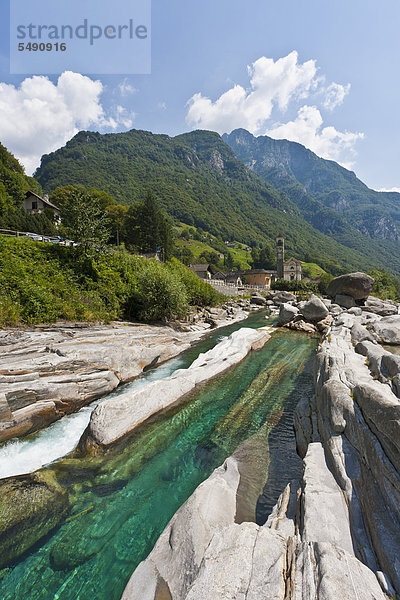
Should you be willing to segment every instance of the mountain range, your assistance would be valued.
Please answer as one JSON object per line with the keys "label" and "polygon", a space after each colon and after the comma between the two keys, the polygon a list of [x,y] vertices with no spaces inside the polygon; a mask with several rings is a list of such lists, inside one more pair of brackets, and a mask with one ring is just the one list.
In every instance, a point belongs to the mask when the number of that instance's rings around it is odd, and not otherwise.
{"label": "mountain range", "polygon": [[285,140],[274,140],[266,136],[256,137],[241,128],[221,137],[215,132],[195,131],[173,137],[136,130],[123,133],[103,135],[91,132],[80,132],[62,148],[43,157],[35,177],[49,195],[57,186],[80,183],[108,191],[120,204],[130,204],[143,197],[146,189],[151,189],[171,216],[177,220],[203,229],[226,240],[233,239],[248,244],[273,242],[277,234],[285,235],[287,251],[300,259],[315,262],[334,274],[348,270],[383,268],[394,274],[400,274],[400,194],[377,192],[368,188],[351,172],[334,162],[322,159],[301,145]]}

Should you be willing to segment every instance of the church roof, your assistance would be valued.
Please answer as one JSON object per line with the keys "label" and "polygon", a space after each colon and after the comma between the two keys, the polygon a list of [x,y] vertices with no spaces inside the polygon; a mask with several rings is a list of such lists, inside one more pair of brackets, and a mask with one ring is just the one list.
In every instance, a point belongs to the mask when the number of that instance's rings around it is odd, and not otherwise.
{"label": "church roof", "polygon": [[291,257],[287,260],[286,260],[284,264],[288,264],[290,262],[295,262],[299,264],[303,264],[301,263],[303,262],[293,257]]}

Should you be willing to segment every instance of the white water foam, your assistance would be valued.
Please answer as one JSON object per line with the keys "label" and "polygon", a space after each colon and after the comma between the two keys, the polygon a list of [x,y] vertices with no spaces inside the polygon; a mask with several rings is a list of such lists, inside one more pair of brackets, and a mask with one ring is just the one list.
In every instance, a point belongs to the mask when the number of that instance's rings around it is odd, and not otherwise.
{"label": "white water foam", "polygon": [[90,420],[91,413],[100,402],[105,399],[127,391],[137,389],[153,381],[167,377],[182,365],[183,359],[179,356],[150,371],[129,384],[122,386],[103,399],[82,408],[76,413],[66,416],[42,430],[23,439],[13,439],[0,446],[0,479],[7,477],[30,473],[64,457],[75,449]]}

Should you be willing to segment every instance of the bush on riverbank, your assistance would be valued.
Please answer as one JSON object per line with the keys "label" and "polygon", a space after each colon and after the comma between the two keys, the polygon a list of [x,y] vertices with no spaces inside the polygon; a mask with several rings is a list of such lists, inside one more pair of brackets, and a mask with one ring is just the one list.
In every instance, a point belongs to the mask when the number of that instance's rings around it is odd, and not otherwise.
{"label": "bush on riverbank", "polygon": [[50,323],[58,320],[107,321],[118,319],[139,319],[148,321],[180,316],[186,312],[190,304],[209,305],[215,304],[222,300],[222,296],[198,278],[186,267],[177,261],[164,264],[132,255],[125,251],[97,253],[94,258],[85,257],[76,249],[34,242],[28,239],[5,238],[0,236],[0,326],[27,324]]}

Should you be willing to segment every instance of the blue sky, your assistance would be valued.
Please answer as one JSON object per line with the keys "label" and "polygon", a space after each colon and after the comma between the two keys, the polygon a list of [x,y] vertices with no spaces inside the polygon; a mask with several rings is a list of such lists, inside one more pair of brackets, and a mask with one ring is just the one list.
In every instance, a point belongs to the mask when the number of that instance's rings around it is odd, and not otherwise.
{"label": "blue sky", "polygon": [[37,166],[39,156],[60,146],[81,128],[105,131],[123,131],[131,127],[175,135],[197,127],[217,129],[221,132],[240,126],[251,129],[256,135],[268,133],[276,137],[287,137],[303,142],[321,155],[337,160],[354,169],[360,178],[376,189],[400,188],[399,160],[400,156],[400,83],[398,30],[400,21],[400,6],[397,0],[387,0],[380,4],[371,0],[301,0],[200,0],[152,0],[152,75],[104,76],[72,73],[33,80],[31,75],[9,76],[9,20],[7,2],[2,1],[0,13],[0,138],[24,163],[30,172]]}

